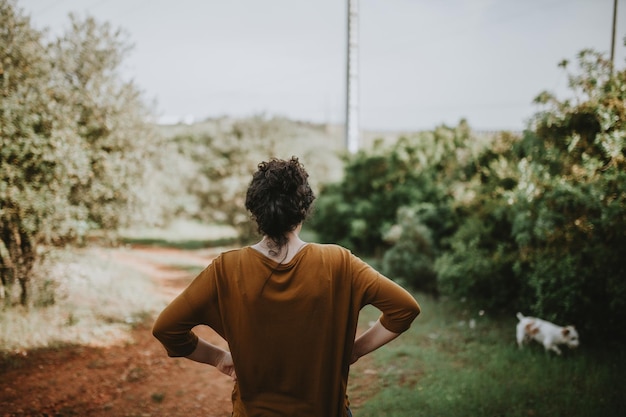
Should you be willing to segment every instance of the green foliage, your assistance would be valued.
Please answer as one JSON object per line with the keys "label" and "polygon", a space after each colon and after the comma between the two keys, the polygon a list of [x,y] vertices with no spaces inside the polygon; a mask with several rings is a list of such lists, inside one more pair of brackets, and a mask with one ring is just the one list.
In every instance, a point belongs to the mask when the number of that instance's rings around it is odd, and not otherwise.
{"label": "green foliage", "polygon": [[463,121],[456,129],[441,128],[401,140],[386,149],[381,146],[347,157],[343,181],[322,188],[314,226],[322,241],[335,241],[367,254],[381,255],[384,273],[427,291],[434,275],[439,292],[487,309],[513,313],[519,310],[561,323],[574,323],[593,340],[605,340],[616,335],[626,336],[626,327],[619,325],[626,320],[626,265],[622,258],[626,248],[626,71],[611,71],[611,64],[600,54],[585,49],[578,57],[578,65],[570,74],[571,99],[559,100],[547,91],[539,94],[536,101],[541,107],[522,136],[503,132],[482,143],[470,140],[469,129]]}
{"label": "green foliage", "polygon": [[367,253],[372,253],[382,245],[382,229],[393,221],[398,206],[409,202],[405,193],[398,190],[409,171],[406,166],[396,164],[383,155],[370,156],[361,151],[345,168],[345,178],[343,182],[332,187],[323,188],[319,197],[312,225],[323,240],[339,242],[344,242],[349,246]]}
{"label": "green foliage", "polygon": [[414,288],[418,288],[431,293],[437,293],[436,276],[434,270],[435,248],[431,230],[424,224],[422,219],[426,217],[428,213],[437,209],[431,204],[424,203],[415,207],[401,207],[398,211],[398,223],[391,228],[384,237],[388,241],[393,242],[393,246],[385,252],[382,261],[382,269],[383,273]]}
{"label": "green foliage", "polygon": [[343,181],[324,187],[317,202],[313,226],[322,241],[336,242],[368,255],[382,255],[381,269],[386,275],[427,292],[438,293],[434,261],[451,245],[447,239],[454,232],[458,222],[453,200],[467,198],[464,187],[458,185],[467,178],[467,166],[472,160],[472,156],[484,145],[482,141],[472,136],[466,122],[462,121],[454,128],[442,126],[431,132],[424,132],[408,137],[404,137],[385,149],[380,141],[371,151],[362,151],[346,159]]}
{"label": "green foliage", "polygon": [[447,295],[452,295],[457,299],[467,301],[471,304],[486,309],[502,309],[507,307],[511,308],[511,302],[518,300],[521,284],[518,279],[512,272],[514,258],[511,251],[511,244],[508,239],[499,240],[493,239],[493,235],[501,232],[497,222],[490,223],[488,218],[480,218],[476,216],[467,219],[451,239],[452,247],[438,258],[435,263],[435,269],[438,275],[438,283],[440,292]]}
{"label": "green foliage", "polygon": [[569,76],[575,99],[560,101],[548,93],[541,93],[536,101],[546,107],[536,115],[521,139],[500,137],[492,147],[479,154],[466,171],[474,197],[456,206],[461,222],[451,241],[451,250],[443,254],[435,263],[441,292],[477,302],[488,308],[497,308],[512,312],[519,309],[561,323],[574,323],[593,339],[602,340],[626,332],[620,324],[626,319],[624,302],[626,268],[620,254],[626,253],[626,132],[624,124],[624,103],[626,99],[626,71],[621,71],[610,77],[609,64],[601,55],[591,51],[583,51],[579,56],[579,74]]}
{"label": "green foliage", "polygon": [[[564,182],[551,184],[528,205],[528,218],[515,223],[515,230],[520,238],[520,250],[522,255],[516,265],[518,272],[526,275],[533,299],[531,305],[534,311],[549,318],[565,317],[585,327],[588,332],[614,332],[611,327],[620,328],[619,324],[624,318],[626,285],[622,279],[626,273],[626,268],[622,258],[626,245],[623,229],[626,225],[624,210],[626,199],[623,191],[607,199],[605,194],[612,187],[605,182],[605,178],[599,178],[591,183],[578,183]],[[625,173],[621,172],[609,181],[621,184],[622,189],[626,189]],[[602,316],[606,327],[599,328],[593,324]],[[600,174],[605,177],[610,174]]]}
{"label": "green foliage", "polygon": [[[616,329],[623,329],[619,334],[626,335],[621,324],[626,318],[625,284],[626,266],[621,258],[626,251],[626,129],[625,121],[626,71],[618,71],[611,78],[610,63],[599,54],[585,49],[579,56],[579,73],[570,77],[570,84],[577,100],[559,101],[552,97],[545,102],[548,107],[537,115],[534,122],[535,130],[526,135],[522,144],[527,154],[528,163],[522,184],[516,196],[518,209],[527,210],[528,219],[518,217],[513,225],[519,240],[521,256],[516,265],[517,270],[528,275],[528,283],[534,299],[533,308],[537,313],[553,319],[567,317],[569,321],[574,321],[590,335],[615,336]],[[596,326],[600,321],[606,326]]]}
{"label": "green foliage", "polygon": [[425,217],[421,220],[431,231],[434,241],[438,242],[449,233],[451,224],[450,217],[451,211],[447,209],[451,197],[447,189],[451,172],[456,170],[459,163],[468,157],[470,140],[469,129],[464,121],[453,129],[443,126],[432,132],[424,132],[411,137],[403,137],[387,149],[380,142],[370,151],[360,151],[354,155],[345,157],[344,177],[341,182],[323,187],[317,203],[313,226],[323,241],[340,242],[362,253],[375,254],[387,247],[382,236],[397,222],[398,208],[425,203],[431,204],[436,208],[428,212],[437,214]]}
{"label": "green foliage", "polygon": [[455,200],[455,209],[459,220],[454,234],[447,240],[448,248],[435,262],[435,269],[438,276],[439,289],[443,294],[450,295],[486,309],[496,309],[515,308],[523,293],[524,286],[521,278],[513,273],[514,264],[517,257],[517,248],[512,239],[511,210],[509,194],[519,181],[519,175],[516,161],[520,160],[515,151],[517,138],[509,133],[502,133],[495,137],[490,145],[479,152],[463,169],[469,180],[463,182],[466,191]]}

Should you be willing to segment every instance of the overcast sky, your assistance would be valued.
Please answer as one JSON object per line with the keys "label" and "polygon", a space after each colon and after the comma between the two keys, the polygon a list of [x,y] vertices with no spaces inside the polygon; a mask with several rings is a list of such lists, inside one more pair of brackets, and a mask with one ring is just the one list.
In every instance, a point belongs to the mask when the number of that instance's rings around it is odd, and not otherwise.
{"label": "overcast sky", "polygon": [[[567,93],[567,76],[556,64],[563,59],[574,61],[577,53],[586,47],[610,54],[613,0],[359,0],[359,120],[362,129],[391,130],[429,129],[441,124],[453,125],[465,117],[474,129],[521,129],[535,110],[532,99],[544,89],[563,95]],[[126,30],[135,46],[124,66],[125,75],[134,79],[150,101],[155,99],[161,120],[199,119],[224,115],[241,116],[263,113],[316,122],[343,123],[345,116],[346,0],[18,0],[18,6],[31,16],[34,27],[59,32],[68,26],[68,13],[88,14]],[[615,65],[625,67],[626,1],[619,0]]]}

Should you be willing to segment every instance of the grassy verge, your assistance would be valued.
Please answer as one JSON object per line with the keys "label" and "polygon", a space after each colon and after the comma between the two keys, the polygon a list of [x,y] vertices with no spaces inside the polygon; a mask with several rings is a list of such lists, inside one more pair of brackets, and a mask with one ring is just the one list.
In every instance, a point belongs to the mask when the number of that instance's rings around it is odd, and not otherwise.
{"label": "grassy verge", "polygon": [[211,247],[231,245],[237,241],[237,235],[235,230],[229,226],[217,225],[209,225],[187,220],[178,220],[164,228],[143,228],[123,231],[121,234],[123,243],[175,248],[186,250],[191,250]]}
{"label": "grassy verge", "polygon": [[108,258],[106,250],[96,249],[85,249],[77,251],[69,251],[57,254],[54,264],[48,273],[47,280],[53,284],[55,302],[49,305],[29,308],[13,307],[0,310],[0,351],[8,352],[25,351],[29,349],[75,344],[103,346],[118,343],[128,338],[128,330],[152,316],[153,313],[165,305],[165,301],[155,297],[154,284],[139,272],[115,263]]}
{"label": "grassy verge", "polygon": [[[0,304],[0,353],[25,352],[30,349],[53,347],[73,344],[102,346],[111,345],[129,340],[129,330],[149,319],[164,307],[167,300],[160,299],[152,281],[138,271],[115,262],[110,257],[111,249],[93,247],[54,252],[32,282],[31,298],[33,306],[28,308]],[[127,243],[179,248],[189,250],[231,243],[236,237],[233,229],[225,226],[200,224],[196,222],[179,220],[164,228],[127,230],[122,234]],[[179,259],[163,259],[163,255],[159,253],[159,261],[171,264],[172,268],[189,272],[190,276],[197,274],[204,267],[188,264]]]}
{"label": "grassy verge", "polygon": [[436,302],[424,296],[418,296],[424,312],[406,334],[374,354],[379,378],[380,391],[357,410],[357,417],[382,416],[411,417],[430,416],[505,416],[509,417],[548,416],[597,416],[624,415],[626,407],[623,397],[622,376],[626,370],[626,353],[622,351],[602,351],[587,349],[583,345],[579,350],[565,352],[562,357],[546,354],[539,345],[529,347],[521,351],[516,347],[514,332],[516,319],[494,320],[488,317],[470,313],[446,302]]}

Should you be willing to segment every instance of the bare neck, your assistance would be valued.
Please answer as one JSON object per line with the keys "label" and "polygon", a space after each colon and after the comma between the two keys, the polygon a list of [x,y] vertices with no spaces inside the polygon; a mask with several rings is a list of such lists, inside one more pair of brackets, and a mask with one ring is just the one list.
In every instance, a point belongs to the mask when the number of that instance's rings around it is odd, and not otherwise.
{"label": "bare neck", "polygon": [[262,240],[251,247],[261,253],[265,256],[279,263],[289,263],[293,258],[306,244],[299,236],[300,226],[293,231],[289,232],[286,236],[288,239],[287,244],[280,248],[277,248],[274,242],[265,235]]}

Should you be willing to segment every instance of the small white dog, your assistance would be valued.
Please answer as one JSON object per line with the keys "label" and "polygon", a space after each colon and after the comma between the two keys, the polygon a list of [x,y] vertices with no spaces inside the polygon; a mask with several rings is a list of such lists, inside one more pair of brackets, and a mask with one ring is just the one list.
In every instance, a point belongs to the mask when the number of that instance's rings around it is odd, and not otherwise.
{"label": "small white dog", "polygon": [[546,351],[553,350],[556,354],[561,355],[561,351],[557,345],[565,345],[571,348],[576,348],[579,344],[579,336],[574,326],[568,326],[564,327],[558,326],[550,322],[533,317],[524,317],[521,313],[517,313],[517,317],[520,321],[517,325],[517,343],[520,348],[526,343],[533,339],[542,344]]}

